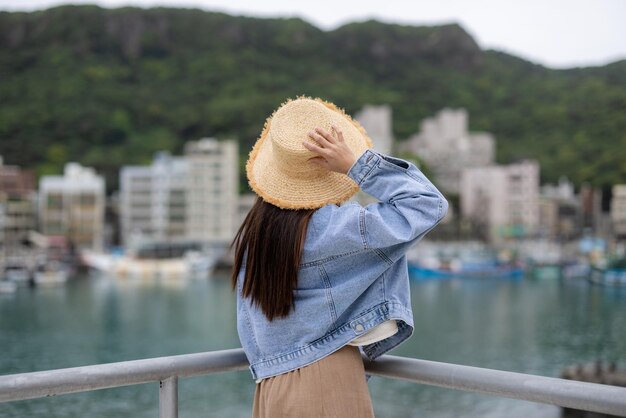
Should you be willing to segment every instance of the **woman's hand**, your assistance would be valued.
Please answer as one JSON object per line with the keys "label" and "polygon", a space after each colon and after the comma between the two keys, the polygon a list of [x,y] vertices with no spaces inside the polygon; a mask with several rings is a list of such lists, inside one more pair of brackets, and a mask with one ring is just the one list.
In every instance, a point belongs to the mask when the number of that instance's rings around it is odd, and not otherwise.
{"label": "woman's hand", "polygon": [[346,174],[356,161],[355,155],[347,145],[344,140],[342,132],[334,125],[332,127],[332,134],[321,128],[317,128],[313,131],[309,132],[309,137],[315,141],[303,141],[303,146],[314,153],[319,155],[308,160],[331,171]]}

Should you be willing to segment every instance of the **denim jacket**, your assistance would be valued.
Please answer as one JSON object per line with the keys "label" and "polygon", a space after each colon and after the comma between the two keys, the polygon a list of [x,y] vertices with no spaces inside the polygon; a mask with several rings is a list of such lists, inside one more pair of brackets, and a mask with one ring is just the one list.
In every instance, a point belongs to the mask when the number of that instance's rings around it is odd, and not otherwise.
{"label": "denim jacket", "polygon": [[317,209],[309,220],[294,298],[294,308],[288,316],[268,321],[262,311],[241,294],[245,263],[239,273],[237,291],[237,327],[241,343],[248,359],[253,378],[259,379],[281,374],[313,363],[332,353],[384,321],[396,319],[399,331],[392,336],[361,348],[364,354],[372,360],[392,349],[411,336],[414,327],[410,299],[406,251],[438,223],[447,212],[448,203],[444,197],[414,164],[367,149],[357,160],[347,173],[364,191],[381,201],[363,207],[355,202],[348,202],[340,206],[332,204]]}

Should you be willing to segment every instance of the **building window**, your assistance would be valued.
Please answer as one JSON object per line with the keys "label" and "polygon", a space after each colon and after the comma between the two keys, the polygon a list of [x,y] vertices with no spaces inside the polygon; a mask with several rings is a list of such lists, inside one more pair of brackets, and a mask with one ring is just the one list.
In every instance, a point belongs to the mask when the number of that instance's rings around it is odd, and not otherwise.
{"label": "building window", "polygon": [[47,207],[51,209],[62,209],[63,205],[63,196],[60,194],[52,193],[47,195],[47,197],[46,204],[47,202]]}
{"label": "building window", "polygon": [[95,206],[96,198],[97,197],[93,194],[81,193],[79,198],[80,200],[80,204],[83,206]]}

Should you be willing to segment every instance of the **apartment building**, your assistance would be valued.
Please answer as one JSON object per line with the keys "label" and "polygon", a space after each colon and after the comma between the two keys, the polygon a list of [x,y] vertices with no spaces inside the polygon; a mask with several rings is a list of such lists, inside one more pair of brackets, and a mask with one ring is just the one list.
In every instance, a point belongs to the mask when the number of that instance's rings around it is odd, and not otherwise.
{"label": "apartment building", "polygon": [[612,186],[612,197],[610,207],[610,212],[613,234],[618,239],[626,239],[626,184],[620,184]]}
{"label": "apartment building", "polygon": [[187,181],[189,170],[189,163],[183,157],[174,157],[166,152],[158,152],[150,166],[126,166],[121,169],[120,178],[120,219],[122,243],[127,246],[135,244],[132,240],[146,238],[157,240],[176,239],[185,239],[187,231]]}
{"label": "apartment building", "polygon": [[238,207],[239,203],[239,168],[238,145],[236,141],[221,141],[211,138],[204,138],[198,141],[188,142],[185,147],[185,158],[189,164],[189,176],[187,180],[188,197],[187,202],[187,236],[192,239],[216,243],[226,243],[231,241],[239,225]]}
{"label": "apartment building", "polygon": [[27,250],[24,245],[30,231],[36,230],[36,200],[35,177],[33,172],[14,165],[5,165],[1,156],[0,158],[0,256],[16,256]]}
{"label": "apartment building", "polygon": [[60,235],[65,236],[78,248],[101,251],[103,247],[104,234],[105,182],[103,177],[97,174],[93,168],[84,167],[77,163],[72,162],[65,164],[63,176],[43,176],[39,183],[39,215],[40,231],[46,236]]}
{"label": "apartment building", "polygon": [[203,139],[186,143],[184,156],[172,156],[166,152],[158,153],[150,166],[125,166],[120,171],[120,198],[121,234],[123,245],[132,245],[134,239],[171,240],[195,240],[207,243],[225,243],[232,239],[238,225],[237,209],[238,205],[239,167],[237,142],[231,141],[220,141],[210,138]]}
{"label": "apartment building", "polygon": [[468,112],[464,109],[442,109],[435,117],[423,119],[419,132],[397,146],[400,152],[409,152],[418,156],[423,160],[434,175],[433,181],[442,191],[456,194],[460,192],[461,174],[466,168],[482,167],[494,164],[495,140],[491,134],[483,132],[476,132],[470,133],[468,129]]}
{"label": "apartment building", "polygon": [[388,105],[365,105],[360,111],[355,114],[355,118],[367,132],[373,143],[373,149],[387,155],[392,154],[393,150],[392,113],[392,108]]}
{"label": "apartment building", "polygon": [[574,191],[574,185],[565,178],[561,178],[557,184],[548,184],[541,186],[539,198],[539,225],[538,236],[552,240],[568,240],[580,235],[582,232],[582,212],[581,201]]}
{"label": "apartment building", "polygon": [[460,197],[461,215],[466,219],[471,221],[483,230],[486,238],[493,240],[504,238],[522,237],[536,234],[539,221],[539,166],[536,161],[527,160],[508,165],[493,165],[484,167],[468,168],[463,170],[460,185]]}

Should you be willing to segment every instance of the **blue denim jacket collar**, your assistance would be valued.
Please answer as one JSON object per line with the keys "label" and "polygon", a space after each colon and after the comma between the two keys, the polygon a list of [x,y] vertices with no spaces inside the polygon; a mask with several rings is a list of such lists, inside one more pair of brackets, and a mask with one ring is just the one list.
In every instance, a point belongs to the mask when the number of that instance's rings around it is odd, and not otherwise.
{"label": "blue denim jacket collar", "polygon": [[352,201],[340,206],[328,205],[316,210],[309,223],[299,273],[297,287],[294,292],[295,308],[288,317],[268,321],[260,309],[241,296],[241,288],[245,265],[239,273],[237,291],[237,324],[240,340],[250,364],[251,375],[256,379],[278,375],[313,363],[339,349],[358,336],[389,319],[397,320],[399,332],[388,338],[362,347],[363,352],[369,359],[374,359],[395,347],[411,336],[413,327],[406,256],[406,251],[436,225],[445,215],[448,205],[446,199],[415,165],[407,161],[367,150],[357,160],[347,174],[365,191],[381,201],[364,207]]}

